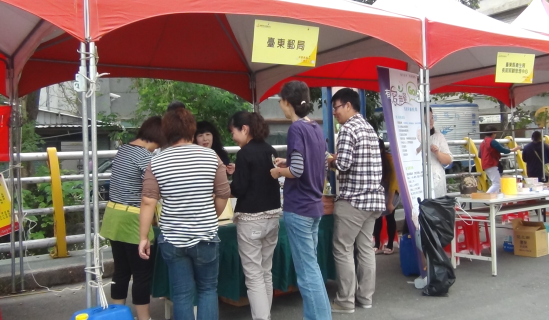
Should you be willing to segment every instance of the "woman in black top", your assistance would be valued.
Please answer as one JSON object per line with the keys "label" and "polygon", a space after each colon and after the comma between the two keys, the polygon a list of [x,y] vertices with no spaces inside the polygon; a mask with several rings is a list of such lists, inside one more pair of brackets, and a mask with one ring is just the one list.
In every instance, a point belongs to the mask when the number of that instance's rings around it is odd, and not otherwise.
{"label": "woman in black top", "polygon": [[277,155],[277,151],[264,140],[269,134],[268,126],[262,116],[257,113],[242,111],[237,113],[230,119],[229,126],[233,139],[241,148],[237,155],[231,188],[232,195],[238,199],[235,209],[234,221],[237,228],[237,237],[240,255],[247,286],[252,315],[252,319],[270,319],[270,313],[273,291],[271,270],[273,254],[278,240],[279,220],[281,212],[279,183],[271,177],[270,170],[274,167],[273,162]]}
{"label": "woman in black top", "polygon": [[221,140],[221,136],[218,131],[216,127],[211,123],[207,121],[201,121],[197,123],[197,127],[196,131],[194,135],[194,143],[202,146],[208,148],[213,149],[227,168],[227,173],[232,174],[234,171],[234,164],[231,164],[227,151],[225,150]]}

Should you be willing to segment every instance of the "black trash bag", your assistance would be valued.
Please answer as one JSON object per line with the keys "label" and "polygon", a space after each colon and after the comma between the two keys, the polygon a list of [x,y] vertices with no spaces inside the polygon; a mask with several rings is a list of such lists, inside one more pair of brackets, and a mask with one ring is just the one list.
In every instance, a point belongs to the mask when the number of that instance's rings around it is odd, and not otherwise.
{"label": "black trash bag", "polygon": [[419,218],[421,242],[422,251],[425,255],[427,261],[428,283],[423,290],[423,295],[430,296],[446,296],[450,288],[455,282],[455,273],[450,259],[444,251],[444,247],[451,243],[454,236],[455,212],[455,207],[456,203],[455,198],[446,196],[441,198],[433,199],[426,199],[420,202],[420,213]]}

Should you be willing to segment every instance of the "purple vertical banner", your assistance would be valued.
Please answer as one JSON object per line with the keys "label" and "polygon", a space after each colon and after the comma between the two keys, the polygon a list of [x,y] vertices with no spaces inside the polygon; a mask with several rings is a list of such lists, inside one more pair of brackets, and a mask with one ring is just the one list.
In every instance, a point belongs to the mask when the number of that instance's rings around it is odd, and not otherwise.
{"label": "purple vertical banner", "polygon": [[[406,219],[411,237],[415,239],[416,232],[419,228],[419,207],[418,198],[423,199],[423,161],[421,145],[421,108],[417,98],[418,94],[418,86],[417,75],[404,71],[377,66],[380,94],[389,142],[392,156],[394,160],[394,166]],[[416,249],[421,276],[425,276],[420,251]]]}

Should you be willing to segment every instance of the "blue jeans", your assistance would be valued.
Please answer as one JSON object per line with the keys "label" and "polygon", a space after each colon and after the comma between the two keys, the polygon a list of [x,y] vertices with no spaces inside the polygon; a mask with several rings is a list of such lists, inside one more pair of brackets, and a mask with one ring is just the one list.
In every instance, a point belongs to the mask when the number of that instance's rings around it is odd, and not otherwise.
{"label": "blue jeans", "polygon": [[196,286],[197,300],[197,320],[214,320],[218,319],[218,299],[217,290],[219,267],[219,239],[217,236],[211,241],[202,241],[194,246],[185,248],[176,247],[170,243],[166,242],[162,235],[158,238],[159,249],[168,267],[170,282],[172,286],[172,295],[174,310],[174,320],[195,320],[193,299]]}
{"label": "blue jeans", "polygon": [[303,216],[293,213],[284,211],[283,215],[297,277],[298,286],[303,299],[304,320],[332,320],[331,307],[321,272],[317,260],[318,229],[321,218],[312,218]]}

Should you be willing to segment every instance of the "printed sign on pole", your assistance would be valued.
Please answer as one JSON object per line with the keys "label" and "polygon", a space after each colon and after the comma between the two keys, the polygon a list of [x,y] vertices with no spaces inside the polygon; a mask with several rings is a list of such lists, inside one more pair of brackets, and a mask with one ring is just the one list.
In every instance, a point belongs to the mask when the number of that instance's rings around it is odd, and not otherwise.
{"label": "printed sign on pole", "polygon": [[318,45],[319,29],[318,27],[307,26],[259,20],[255,20],[252,58],[251,62],[289,65],[293,65],[314,67],[316,63],[316,58]]}
{"label": "printed sign on pole", "polygon": [[533,82],[535,54],[523,54],[499,52],[497,55],[496,72],[496,77],[495,82],[502,83],[531,83]]}
{"label": "printed sign on pole", "polygon": [[9,124],[10,126],[11,106],[0,106],[0,162],[9,162],[9,149],[10,129]]}
{"label": "printed sign on pole", "polygon": [[[418,218],[420,213],[418,199],[423,199],[424,195],[423,184],[423,155],[421,151],[421,107],[418,101],[418,85],[417,74],[410,73],[405,71],[381,67],[377,67],[379,83],[380,94],[390,147],[403,206],[410,233],[413,236],[419,226]],[[418,259],[420,270],[423,270],[421,259]]]}
{"label": "printed sign on pole", "polygon": [[[11,199],[3,174],[0,173],[0,236],[4,236],[11,233]],[[18,225],[16,221],[15,229],[18,230]]]}

